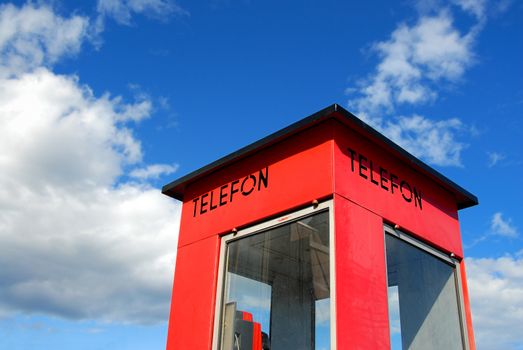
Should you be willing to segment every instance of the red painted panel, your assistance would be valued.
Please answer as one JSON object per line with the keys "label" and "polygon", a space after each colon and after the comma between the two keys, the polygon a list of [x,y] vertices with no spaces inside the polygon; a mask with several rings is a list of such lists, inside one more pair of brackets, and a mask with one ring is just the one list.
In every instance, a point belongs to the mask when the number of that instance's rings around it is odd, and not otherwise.
{"label": "red painted panel", "polygon": [[336,285],[337,349],[390,349],[388,317],[388,309],[386,271],[386,265],[383,224],[380,217],[340,196],[334,195]]}
{"label": "red painted panel", "polygon": [[467,281],[466,277],[465,260],[460,261],[460,271],[461,275],[462,287],[463,296],[464,300],[463,300],[465,311],[468,336],[470,348],[472,350],[476,350],[474,334],[472,323],[472,319],[468,289]]}
{"label": "red painted panel", "polygon": [[211,349],[212,340],[218,267],[220,240],[218,236],[214,236],[178,249],[168,332],[167,350],[192,349]]}
{"label": "red painted panel", "polygon": [[257,322],[254,322],[253,327],[253,338],[252,342],[253,346],[253,350],[263,350],[262,347],[262,339],[261,328],[261,324]]}
{"label": "red painted panel", "polygon": [[[333,186],[332,173],[333,121],[331,120],[293,136],[248,158],[235,163],[216,172],[201,180],[189,185],[185,192],[179,241],[179,247],[209,236],[231,231],[232,228],[242,226],[297,207],[316,199],[328,197],[332,194]],[[266,186],[260,182],[260,171],[268,177]],[[246,192],[251,191],[247,196],[242,195],[241,187],[245,179]],[[231,197],[232,189],[239,190]],[[220,206],[220,197],[222,197],[224,205]],[[205,203],[203,214],[201,203]],[[251,174],[255,179],[250,179]]]}
{"label": "red painted panel", "polygon": [[253,318],[252,313],[246,312],[242,312],[243,320],[253,322]]}
{"label": "red painted panel", "polygon": [[445,251],[454,253],[459,257],[463,257],[456,202],[452,195],[434,182],[416,172],[405,163],[359,134],[340,124],[336,130],[334,155],[335,159],[335,192],[355,202],[381,216],[391,223],[400,225],[404,229],[435,246]]}

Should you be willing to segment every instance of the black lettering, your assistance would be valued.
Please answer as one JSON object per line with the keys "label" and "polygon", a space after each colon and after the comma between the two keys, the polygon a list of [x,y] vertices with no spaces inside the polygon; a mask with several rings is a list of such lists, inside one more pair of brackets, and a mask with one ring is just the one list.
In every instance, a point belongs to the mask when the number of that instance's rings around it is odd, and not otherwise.
{"label": "black lettering", "polygon": [[417,207],[419,204],[419,208],[422,209],[422,196],[421,191],[417,190],[416,187],[413,187],[414,198],[415,206]]}
{"label": "black lettering", "polygon": [[[414,202],[414,205],[422,210],[423,203],[422,192],[417,188],[411,185],[408,181],[400,179],[399,177],[386,169],[373,163],[373,161],[369,159],[362,154],[357,152],[349,147],[346,148],[349,154],[351,166],[351,171],[355,172],[355,159],[357,156],[359,174],[362,178],[370,180],[375,185],[380,187],[384,190],[389,191],[393,194],[397,191],[399,191],[406,202],[410,203]],[[378,175],[378,168],[379,170],[379,178]],[[262,174],[260,170],[260,176]]]}
{"label": "black lettering", "polygon": [[198,202],[200,198],[198,197],[194,199],[193,198],[194,208],[193,213],[193,217],[197,216],[196,215]]}
{"label": "black lettering", "polygon": [[237,185],[238,184],[240,180],[234,180],[231,184],[230,198],[229,202],[231,202],[233,201],[233,197],[234,193],[235,193],[239,192],[239,189],[235,189],[235,185]]}
{"label": "black lettering", "polygon": [[210,194],[210,209],[211,211],[217,208],[218,207],[215,203],[213,206],[213,195],[214,191],[211,191]]}
{"label": "black lettering", "polygon": [[354,157],[356,153],[355,151],[350,148],[348,148],[349,154],[350,152],[351,162],[351,169],[353,173],[355,169],[354,164]]}
{"label": "black lettering", "polygon": [[[249,195],[254,189],[256,186],[257,180],[255,176],[251,174],[243,179],[241,186],[241,193],[245,196]],[[249,179],[252,179],[252,187],[247,191],[245,191],[245,185]]]}
{"label": "black lettering", "polygon": [[205,208],[208,204],[209,203],[203,200],[210,194],[206,193],[202,195],[201,198],[200,214],[203,214],[207,212],[207,208],[206,210]]}
{"label": "black lettering", "polygon": [[260,191],[262,183],[263,183],[264,188],[267,188],[268,186],[268,167],[266,167],[265,170],[265,174],[264,174],[262,169],[261,171],[260,169],[259,174],[258,191]]}
{"label": "black lettering", "polygon": [[367,158],[361,154],[359,154],[359,175],[364,178],[366,179],[368,178],[367,175],[363,174],[363,171],[361,170],[367,170],[368,168],[362,164],[363,160],[367,161]]}
{"label": "black lettering", "polygon": [[230,184],[227,184],[220,187],[219,204],[221,206],[222,206],[228,203],[227,202],[223,200],[227,197],[227,192],[224,193],[224,189],[227,189],[229,185]]}
{"label": "black lettering", "polygon": [[373,164],[371,160],[370,162],[370,181],[376,185],[380,184],[373,178]]}
{"label": "black lettering", "polygon": [[396,181],[394,180],[398,180],[398,177],[392,173],[390,173],[391,190],[392,195],[394,192],[394,187],[399,188]]}
{"label": "black lettering", "polygon": [[390,181],[386,178],[386,175],[384,177],[384,173],[386,174],[387,172],[387,170],[381,167],[380,168],[380,172],[379,170],[380,176],[380,182],[381,188],[388,191],[390,189],[384,184],[388,182]]}
{"label": "black lettering", "polygon": [[[405,200],[405,201],[410,202],[412,201],[412,195],[413,197],[412,191],[410,186],[406,181],[402,180],[400,184],[400,191],[402,195]],[[410,197],[406,197],[403,190],[404,188],[408,188],[410,195]]]}

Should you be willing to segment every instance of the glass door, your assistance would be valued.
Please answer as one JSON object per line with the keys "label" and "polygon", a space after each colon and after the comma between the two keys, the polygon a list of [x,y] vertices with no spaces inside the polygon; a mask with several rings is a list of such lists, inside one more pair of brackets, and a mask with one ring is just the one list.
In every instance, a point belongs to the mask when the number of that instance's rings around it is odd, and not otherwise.
{"label": "glass door", "polygon": [[330,293],[331,287],[330,264],[330,243],[329,212],[324,209],[316,212],[250,233],[239,233],[235,236],[230,236],[225,239],[225,262],[223,266],[223,286],[219,332],[220,336],[218,349],[227,350],[254,349],[258,350],[319,349],[330,349]]}

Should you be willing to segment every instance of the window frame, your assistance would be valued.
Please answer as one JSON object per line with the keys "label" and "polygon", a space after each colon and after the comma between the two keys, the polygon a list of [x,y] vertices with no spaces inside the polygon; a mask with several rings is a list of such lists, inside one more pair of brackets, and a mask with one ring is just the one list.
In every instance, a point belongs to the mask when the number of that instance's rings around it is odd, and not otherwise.
{"label": "window frame", "polygon": [[328,212],[329,222],[329,262],[330,284],[330,346],[331,350],[336,350],[336,300],[335,252],[334,219],[333,200],[331,199],[326,201],[284,214],[257,224],[252,225],[234,232],[221,236],[216,293],[215,296],[215,309],[213,333],[212,350],[219,350],[221,334],[221,326],[223,315],[223,303],[225,295],[225,283],[227,263],[227,247],[228,243],[259,233],[296,221],[302,218],[322,212]]}
{"label": "window frame", "polygon": [[[384,223],[384,235],[390,235],[419,249],[441,260],[449,265],[453,268],[454,280],[457,301],[458,315],[460,326],[462,342],[464,350],[470,350],[464,300],[462,279],[461,278],[461,260],[459,260],[452,254],[446,254],[426,243],[406,233],[400,229],[397,229],[386,223]],[[384,247],[385,261],[387,261],[387,247],[384,239]],[[387,306],[388,304],[388,274],[386,270],[387,284]],[[389,333],[390,331],[390,323],[389,325]],[[387,315],[389,311],[387,308]],[[387,264],[384,266],[387,268]]]}

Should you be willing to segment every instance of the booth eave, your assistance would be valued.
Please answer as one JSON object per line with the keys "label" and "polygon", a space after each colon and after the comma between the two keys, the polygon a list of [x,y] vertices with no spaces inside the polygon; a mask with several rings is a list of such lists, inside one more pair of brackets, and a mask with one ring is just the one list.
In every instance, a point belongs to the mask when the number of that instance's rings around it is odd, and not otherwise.
{"label": "booth eave", "polygon": [[333,104],[293,124],[211,163],[176,180],[162,187],[162,193],[179,200],[183,201],[185,190],[187,185],[220,169],[274,144],[288,137],[323,121],[330,118],[335,118],[365,136],[379,143],[407,163],[413,168],[431,178],[453,194],[455,196],[458,209],[464,209],[478,204],[477,197],[458,185],[405,150],[345,109],[337,104]]}

